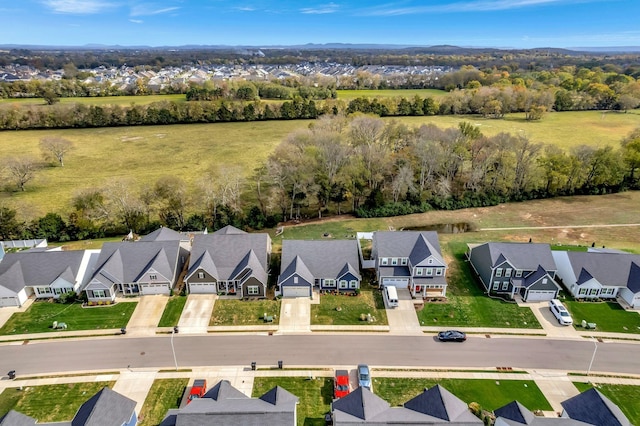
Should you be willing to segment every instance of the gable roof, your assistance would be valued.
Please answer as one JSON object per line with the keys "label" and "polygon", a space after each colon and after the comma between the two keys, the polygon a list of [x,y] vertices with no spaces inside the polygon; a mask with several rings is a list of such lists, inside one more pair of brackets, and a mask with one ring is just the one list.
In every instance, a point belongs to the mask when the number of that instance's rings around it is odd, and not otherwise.
{"label": "gable roof", "polygon": [[437,232],[433,231],[378,231],[373,233],[373,246],[377,257],[408,257],[414,265],[421,260],[429,256],[432,256],[444,265],[446,264],[442,256]]}
{"label": "gable roof", "polygon": [[[359,258],[357,240],[282,240],[281,275],[284,279],[288,278],[291,274],[289,270],[291,265],[298,258],[300,259],[311,276],[311,283],[313,284],[315,278],[336,278],[344,274],[345,271],[350,271],[359,279],[361,278],[359,271]],[[296,265],[300,266],[300,262],[296,261]]]}
{"label": "gable roof", "polygon": [[520,403],[517,401],[512,401],[512,402],[493,411],[496,417],[502,417],[507,419],[512,420],[518,423],[529,425],[535,419],[535,415]]}
{"label": "gable roof", "polygon": [[0,418],[0,426],[31,426],[36,425],[36,420],[30,417],[16,411],[11,410]]}
{"label": "gable roof", "polygon": [[48,286],[58,278],[62,278],[72,284],[76,284],[76,280],[85,251],[81,250],[70,251],[30,252],[7,253],[0,263],[0,286],[18,292],[26,286]]}
{"label": "gable roof", "polygon": [[273,405],[285,403],[297,403],[299,398],[284,389],[278,385],[270,390],[260,397],[260,399]]}
{"label": "gable roof", "polygon": [[183,234],[170,228],[164,227],[160,227],[160,228],[142,237],[138,240],[143,242],[147,241],[186,241],[190,239]]}
{"label": "gable roof", "polygon": [[[374,418],[385,411],[390,407],[389,403],[371,392],[371,391],[364,387],[358,387],[356,390],[341,398],[332,402],[332,410],[337,416],[336,421],[342,416],[340,412],[352,417],[363,420],[370,420]],[[339,413],[335,413],[337,410]]]}
{"label": "gable roof", "polygon": [[248,398],[247,396],[237,389],[232,386],[228,380],[221,380],[204,394],[203,398],[209,398],[217,401],[218,400],[237,398]]}
{"label": "gable roof", "polygon": [[489,261],[492,267],[496,267],[506,260],[516,269],[535,271],[540,265],[547,271],[556,271],[557,269],[549,244],[541,243],[494,242],[489,242],[473,248],[474,251],[478,250],[481,255]]}
{"label": "gable roof", "polygon": [[529,288],[534,284],[545,277],[546,277],[550,280],[555,283],[555,282],[545,269],[540,265],[539,265],[537,269],[532,273],[528,275],[522,279],[522,283],[523,287]]}
{"label": "gable roof", "polygon": [[104,387],[81,406],[75,416],[71,423],[72,426],[119,426],[129,421],[134,413],[136,402],[114,391],[107,387]]}
{"label": "gable roof", "polygon": [[199,234],[194,236],[187,278],[199,269],[203,269],[219,280],[229,280],[234,279],[246,268],[251,268],[255,277],[266,284],[268,267],[267,260],[271,247],[271,241],[269,235],[265,233],[248,233],[228,226],[212,234]]}
{"label": "gable roof", "polygon": [[440,385],[436,385],[429,389],[426,389],[419,395],[403,404],[405,408],[450,422],[467,421],[472,421],[477,418],[469,411],[467,404],[448,391]]}
{"label": "gable roof", "polygon": [[92,286],[99,282],[110,288],[113,283],[135,283],[150,269],[172,281],[175,276],[180,252],[180,241],[140,241],[138,242],[124,242],[104,243],[92,275]]}
{"label": "gable roof", "polygon": [[[281,274],[278,278],[278,284],[284,284],[282,283],[292,284],[299,284],[295,282],[286,282],[295,274],[302,278],[310,286],[314,286],[314,277],[300,257],[301,256],[295,256],[295,258],[289,263]],[[285,263],[281,263],[281,267],[284,267]],[[298,285],[303,285],[301,283]]]}
{"label": "gable roof", "polygon": [[569,418],[585,422],[586,423],[598,426],[632,426],[631,423],[622,412],[619,407],[612,402],[595,388],[592,388],[584,392],[561,403],[566,414]]}
{"label": "gable roof", "polygon": [[640,273],[639,269],[640,261],[640,255],[625,253],[578,252],[568,251],[566,254],[575,275],[578,278],[577,283],[582,284],[591,276],[601,284],[605,286],[627,287],[635,293],[640,291]]}

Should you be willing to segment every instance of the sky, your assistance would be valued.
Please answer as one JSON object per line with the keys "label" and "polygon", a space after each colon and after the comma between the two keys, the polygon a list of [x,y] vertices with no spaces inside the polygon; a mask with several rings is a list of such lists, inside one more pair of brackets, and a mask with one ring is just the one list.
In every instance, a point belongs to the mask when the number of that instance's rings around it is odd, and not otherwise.
{"label": "sky", "polygon": [[640,0],[342,0],[328,1],[250,0],[0,0],[0,44],[75,46],[94,44],[134,46],[229,45],[268,46],[319,43],[386,44],[428,46],[447,44],[468,47],[495,47],[499,48],[640,46]]}

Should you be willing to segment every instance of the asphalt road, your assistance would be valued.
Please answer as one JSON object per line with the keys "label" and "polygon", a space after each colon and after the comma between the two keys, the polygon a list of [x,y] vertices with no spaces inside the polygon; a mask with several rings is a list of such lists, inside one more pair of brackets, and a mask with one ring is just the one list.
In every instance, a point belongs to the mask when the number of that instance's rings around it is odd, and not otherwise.
{"label": "asphalt road", "polygon": [[[507,367],[532,369],[587,370],[595,348],[593,341],[555,340],[536,338],[499,338],[469,337],[465,343],[444,343],[436,341],[433,336],[343,335],[221,335],[199,336],[176,335],[174,339],[178,367],[205,366],[229,366],[248,365],[255,360],[259,366],[273,366],[281,359],[286,366],[312,366],[369,364],[373,366],[459,367]],[[113,338],[42,341],[35,341],[24,344],[0,345],[0,374],[12,369],[21,374],[38,374],[107,369],[140,368],[171,368],[174,364],[169,336],[134,338],[114,336]],[[640,371],[640,345],[624,343],[598,343],[592,372],[636,373]]]}

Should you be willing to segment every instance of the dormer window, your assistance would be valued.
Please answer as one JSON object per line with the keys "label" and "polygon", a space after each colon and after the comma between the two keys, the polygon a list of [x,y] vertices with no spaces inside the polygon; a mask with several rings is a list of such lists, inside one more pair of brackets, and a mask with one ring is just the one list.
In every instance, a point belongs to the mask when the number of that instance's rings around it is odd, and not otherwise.
{"label": "dormer window", "polygon": [[522,270],[516,270],[515,276],[518,277],[522,277]]}
{"label": "dormer window", "polygon": [[431,258],[428,259],[428,264],[433,264],[433,259]]}
{"label": "dormer window", "polygon": [[382,258],[381,261],[381,265],[388,265],[388,258]]}
{"label": "dormer window", "polygon": [[157,280],[157,275],[155,274],[150,274],[149,278],[153,281],[153,280]]}
{"label": "dormer window", "polygon": [[391,264],[395,266],[396,265],[398,265],[398,259],[396,258],[392,258],[392,260]]}

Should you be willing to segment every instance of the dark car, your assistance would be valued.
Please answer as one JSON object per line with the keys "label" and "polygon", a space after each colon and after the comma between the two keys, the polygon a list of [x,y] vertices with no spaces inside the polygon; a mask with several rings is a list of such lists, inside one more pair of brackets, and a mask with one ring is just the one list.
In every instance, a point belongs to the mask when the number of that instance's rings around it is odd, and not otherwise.
{"label": "dark car", "polygon": [[439,333],[438,334],[438,338],[439,340],[444,342],[449,341],[458,342],[462,342],[466,340],[466,334],[463,332],[455,330],[450,330],[446,331],[443,331]]}

